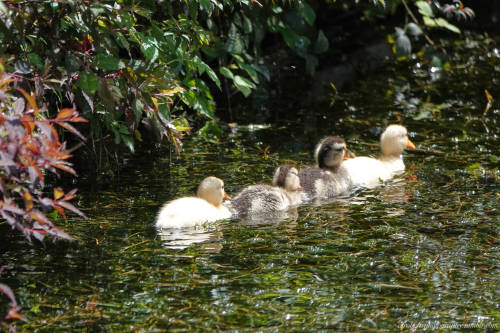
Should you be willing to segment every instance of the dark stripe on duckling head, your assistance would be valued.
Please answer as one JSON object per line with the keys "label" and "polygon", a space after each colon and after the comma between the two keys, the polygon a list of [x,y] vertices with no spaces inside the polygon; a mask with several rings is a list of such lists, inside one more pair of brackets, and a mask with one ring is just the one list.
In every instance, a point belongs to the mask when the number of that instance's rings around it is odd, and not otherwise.
{"label": "dark stripe on duckling head", "polygon": [[281,165],[276,171],[275,176],[273,180],[273,185],[285,188],[285,184],[286,178],[289,172],[292,167],[291,165]]}
{"label": "dark stripe on duckling head", "polygon": [[316,161],[320,169],[321,168],[328,168],[325,162],[329,153],[330,153],[332,149],[337,149],[337,147],[341,147],[345,148],[345,142],[342,138],[335,136],[329,136],[322,139],[318,144],[316,151]]}

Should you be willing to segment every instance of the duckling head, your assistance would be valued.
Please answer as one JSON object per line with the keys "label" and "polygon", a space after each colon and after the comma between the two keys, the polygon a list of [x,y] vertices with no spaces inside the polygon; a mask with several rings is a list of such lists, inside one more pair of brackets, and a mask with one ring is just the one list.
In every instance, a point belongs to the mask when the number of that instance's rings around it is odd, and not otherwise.
{"label": "duckling head", "polygon": [[205,200],[215,206],[219,206],[223,200],[231,200],[224,190],[224,182],[220,179],[216,177],[211,176],[205,178],[200,184],[197,191],[197,196]]}
{"label": "duckling head", "polygon": [[278,186],[283,188],[288,191],[296,191],[301,189],[300,180],[298,176],[298,170],[290,165],[282,165],[276,169],[272,182],[273,186]]}
{"label": "duckling head", "polygon": [[341,164],[344,158],[352,158],[356,156],[346,148],[346,143],[342,138],[334,136],[327,136],[318,143],[316,147],[314,156],[317,164],[319,168],[326,169],[334,169],[338,168]]}
{"label": "duckling head", "polygon": [[408,137],[407,129],[403,126],[399,125],[389,125],[386,129],[382,134],[380,139],[381,149],[383,155],[389,155],[398,156],[402,153],[405,148],[411,149],[415,149],[415,146]]}

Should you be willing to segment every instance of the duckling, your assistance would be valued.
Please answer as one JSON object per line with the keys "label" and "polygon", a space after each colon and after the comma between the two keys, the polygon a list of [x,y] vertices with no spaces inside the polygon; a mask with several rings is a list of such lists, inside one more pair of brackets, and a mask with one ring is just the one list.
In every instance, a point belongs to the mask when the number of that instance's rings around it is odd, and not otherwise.
{"label": "duckling", "polygon": [[412,149],[416,148],[412,141],[408,137],[407,129],[403,126],[394,124],[388,126],[382,134],[380,138],[381,154],[380,158],[361,157],[357,157],[353,159],[345,161],[343,165],[346,169],[352,181],[354,186],[372,187],[377,186],[381,182],[392,178],[406,169],[401,154],[405,148]]}
{"label": "duckling", "polygon": [[347,173],[343,165],[344,158],[353,158],[355,155],[347,149],[345,141],[342,138],[334,136],[328,136],[319,141],[316,147],[314,155],[317,167],[302,168],[299,172],[300,183],[303,189],[303,200],[309,200],[319,198],[332,198],[348,190],[351,186],[351,182]]}
{"label": "duckling", "polygon": [[200,184],[197,191],[197,197],[185,197],[174,200],[165,204],[160,210],[157,217],[156,227],[161,228],[173,228],[192,227],[197,225],[201,225],[206,222],[210,222],[231,217],[231,213],[228,208],[222,205],[222,201],[231,199],[224,190],[224,182],[218,178],[211,176],[205,178]]}
{"label": "duckling", "polygon": [[301,187],[297,169],[289,165],[283,165],[277,168],[273,177],[272,186],[261,184],[248,186],[235,196],[229,205],[239,219],[254,215],[270,214],[285,210],[293,206],[300,204],[300,191]]}

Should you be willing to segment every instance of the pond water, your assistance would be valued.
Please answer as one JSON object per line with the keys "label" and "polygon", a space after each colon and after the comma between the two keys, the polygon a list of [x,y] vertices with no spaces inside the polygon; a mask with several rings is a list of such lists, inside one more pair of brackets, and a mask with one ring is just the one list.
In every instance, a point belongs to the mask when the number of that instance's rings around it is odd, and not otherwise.
{"label": "pond water", "polygon": [[[279,123],[272,127],[237,127],[217,145],[190,138],[184,139],[184,153],[178,158],[166,148],[160,151],[131,157],[115,181],[97,193],[81,191],[79,205],[90,218],[86,220],[71,218],[56,222],[74,237],[75,241],[28,246],[22,237],[8,232],[0,246],[2,280],[13,288],[29,322],[16,328],[31,331],[104,330],[108,331],[223,330],[279,330],[390,331],[402,329],[456,331],[465,329],[494,332],[500,330],[500,268],[499,208],[500,115],[500,54],[495,45],[482,39],[455,44],[454,63],[448,70],[431,70],[414,62],[410,72],[406,64],[393,64],[357,83],[356,88],[338,95],[333,107],[284,109]],[[210,174],[224,179],[227,193],[233,194],[247,184],[270,183],[275,166],[290,162],[300,167],[312,164],[312,148],[323,135],[342,135],[356,155],[377,154],[379,133],[390,123],[405,123],[416,147],[434,151],[426,154],[404,154],[407,171],[401,177],[375,189],[360,189],[329,203],[303,205],[284,218],[250,223],[238,221],[220,221],[204,228],[158,233],[154,227],[155,215],[162,202],[193,193],[200,180]],[[495,98],[486,112],[485,88]]]}

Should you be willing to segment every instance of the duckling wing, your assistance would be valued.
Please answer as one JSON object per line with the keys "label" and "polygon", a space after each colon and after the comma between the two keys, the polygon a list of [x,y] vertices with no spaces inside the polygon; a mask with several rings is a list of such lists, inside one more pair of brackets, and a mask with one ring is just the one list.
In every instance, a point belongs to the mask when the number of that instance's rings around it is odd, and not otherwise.
{"label": "duckling wing", "polygon": [[350,182],[346,171],[339,169],[339,172],[335,173],[315,167],[308,168],[302,169],[298,173],[304,196],[304,200],[311,200],[317,198],[332,198],[346,191],[350,186]]}
{"label": "duckling wing", "polygon": [[210,222],[231,217],[231,213],[226,207],[222,206],[217,207],[200,198],[194,197],[187,197],[183,198],[177,199],[166,204],[160,209],[155,226],[162,228],[173,228],[190,227],[202,224],[206,222]]}
{"label": "duckling wing", "polygon": [[384,164],[384,163],[377,159],[366,157],[357,157],[355,158],[345,160],[342,165],[347,171],[351,179],[353,185],[355,186],[374,187],[380,184],[380,182],[392,178],[392,175],[390,171]]}
{"label": "duckling wing", "polygon": [[255,214],[270,213],[287,209],[291,204],[290,199],[283,189],[266,185],[253,185],[244,189],[231,200],[231,207],[240,218]]}

